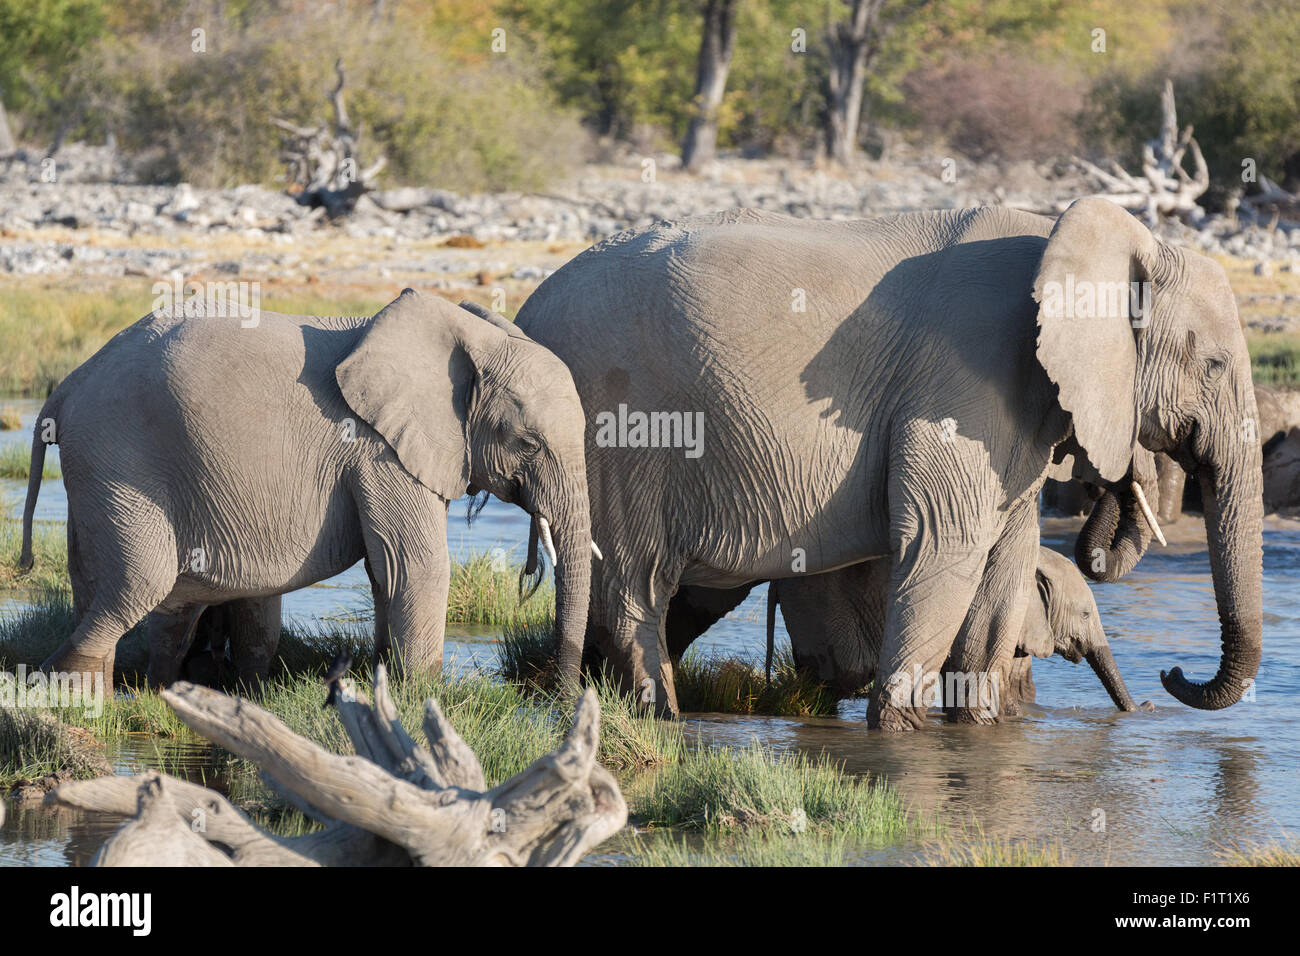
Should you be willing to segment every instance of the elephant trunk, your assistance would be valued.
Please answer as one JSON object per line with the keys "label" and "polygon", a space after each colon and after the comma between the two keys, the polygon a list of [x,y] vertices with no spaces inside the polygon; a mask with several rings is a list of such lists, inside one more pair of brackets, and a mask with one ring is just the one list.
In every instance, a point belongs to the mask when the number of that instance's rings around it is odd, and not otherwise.
{"label": "elephant trunk", "polygon": [[1156,456],[1156,463],[1158,478],[1158,495],[1157,516],[1161,524],[1171,524],[1181,517],[1186,475],[1179,463],[1166,454],[1162,453]]}
{"label": "elephant trunk", "polygon": [[1085,658],[1119,710],[1126,712],[1132,712],[1138,709],[1126,688],[1109,646],[1103,644],[1094,650],[1087,653]]}
{"label": "elephant trunk", "polygon": [[1215,677],[1201,684],[1187,680],[1179,667],[1160,675],[1166,690],[1183,703],[1199,709],[1218,710],[1236,703],[1253,683],[1262,655],[1262,528],[1263,510],[1259,444],[1238,441],[1235,456],[1226,457],[1226,466],[1201,470],[1199,477],[1202,493],[1210,561],[1221,628],[1221,660]]}
{"label": "elephant trunk", "polygon": [[1095,505],[1076,540],[1075,561],[1082,573],[1097,582],[1113,582],[1123,577],[1133,569],[1145,553],[1152,536],[1152,529],[1143,515],[1140,503],[1131,488],[1131,479],[1127,478],[1118,485],[1107,488]]}
{"label": "elephant trunk", "polygon": [[585,477],[580,472],[575,475],[571,473],[553,488],[554,494],[545,494],[538,503],[537,512],[549,520],[556,560],[555,576],[556,594],[555,640],[559,673],[562,682],[577,684],[585,642],[593,555]]}

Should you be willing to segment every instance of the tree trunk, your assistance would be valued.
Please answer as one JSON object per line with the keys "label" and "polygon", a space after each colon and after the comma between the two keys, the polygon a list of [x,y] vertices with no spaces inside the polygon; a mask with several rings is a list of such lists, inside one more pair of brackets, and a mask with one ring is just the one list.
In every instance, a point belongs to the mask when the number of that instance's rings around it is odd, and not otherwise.
{"label": "tree trunk", "polygon": [[828,78],[827,152],[830,158],[848,167],[856,161],[858,133],[867,71],[879,48],[879,16],[885,0],[845,0],[851,8],[847,19],[828,28],[828,43],[830,59]]}
{"label": "tree trunk", "polygon": [[714,160],[718,128],[718,112],[724,95],[736,37],[736,24],[734,15],[734,0],[708,0],[704,12],[704,23],[693,102],[694,112],[682,147],[682,163],[689,171],[696,172]]}
{"label": "tree trunk", "polygon": [[13,154],[16,150],[16,145],[14,140],[8,123],[7,116],[2,98],[0,98],[0,158],[6,157]]}

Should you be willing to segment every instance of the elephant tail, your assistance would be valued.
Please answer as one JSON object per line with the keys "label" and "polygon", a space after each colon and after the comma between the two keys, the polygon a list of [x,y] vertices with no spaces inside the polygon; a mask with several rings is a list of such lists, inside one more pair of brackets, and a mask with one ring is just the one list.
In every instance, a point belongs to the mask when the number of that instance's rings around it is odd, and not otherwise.
{"label": "elephant tail", "polygon": [[34,514],[43,474],[47,443],[44,437],[46,425],[53,421],[55,410],[55,396],[51,396],[38,415],[34,425],[29,470],[28,486],[23,515],[22,542],[19,564],[19,573],[25,573],[31,570],[34,564],[32,544]]}
{"label": "elephant tail", "polygon": [[776,581],[770,581],[767,599],[766,632],[766,658],[765,662],[766,680],[770,684],[772,673],[774,654],[774,639],[776,612],[776,606],[778,599]]}
{"label": "elephant tail", "polygon": [[39,419],[36,433],[32,445],[28,486],[23,515],[22,542],[19,564],[19,573],[29,572],[34,564],[32,545],[33,519],[43,473],[46,447],[39,434]]}

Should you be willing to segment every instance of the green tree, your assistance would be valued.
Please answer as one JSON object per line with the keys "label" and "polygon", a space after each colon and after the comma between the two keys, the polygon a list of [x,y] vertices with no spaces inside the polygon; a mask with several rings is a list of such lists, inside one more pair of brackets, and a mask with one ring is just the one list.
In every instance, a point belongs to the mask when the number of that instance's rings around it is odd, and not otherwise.
{"label": "green tree", "polygon": [[38,111],[53,112],[63,97],[63,83],[69,64],[75,61],[102,32],[105,25],[105,14],[102,0],[0,0],[0,100],[16,114]]}

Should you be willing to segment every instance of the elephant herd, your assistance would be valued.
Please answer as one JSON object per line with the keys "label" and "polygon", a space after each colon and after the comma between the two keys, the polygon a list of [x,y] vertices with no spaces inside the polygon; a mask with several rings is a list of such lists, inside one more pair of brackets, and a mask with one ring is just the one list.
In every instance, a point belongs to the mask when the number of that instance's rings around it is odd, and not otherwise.
{"label": "elephant herd", "polygon": [[[263,313],[251,329],[232,319],[152,314],[119,334],[53,391],[37,419],[21,563],[31,566],[31,524],[45,444],[59,443],[69,505],[68,550],[77,626],[45,668],[111,674],[116,640],[148,614],[151,681],[173,681],[206,606],[225,605],[227,623],[242,618],[248,678],[265,672],[279,627],[278,596],[364,562],[374,592],[376,653],[394,652],[406,668],[437,668],[441,660],[450,564],[445,540],[449,502],[467,492],[486,491],[531,515],[530,556],[539,542],[555,566],[560,674],[576,680],[585,649],[659,715],[678,713],[672,666],[689,644],[762,581],[782,608],[798,663],[848,692],[870,684],[867,725],[896,732],[922,727],[936,702],[953,722],[991,723],[1033,694],[1028,659],[1053,654],[1089,662],[1119,709],[1136,708],[1117,671],[1085,579],[1115,580],[1136,565],[1156,529],[1161,457],[1200,484],[1221,633],[1218,672],[1197,683],[1176,667],[1160,676],[1166,690],[1188,706],[1218,710],[1243,697],[1261,662],[1261,447],[1241,436],[1258,415],[1246,344],[1226,275],[1211,259],[1163,244],[1121,207],[1086,198],[1055,219],[999,208],[910,213],[866,221],[812,221],[741,209],[620,234],[585,251],[545,280],[510,323],[491,313],[408,290],[372,318],[313,318]],[[1100,490],[1070,563],[1039,544],[1039,493],[1048,478],[1077,478]],[[961,694],[963,683],[1004,689],[1000,700]]]}

